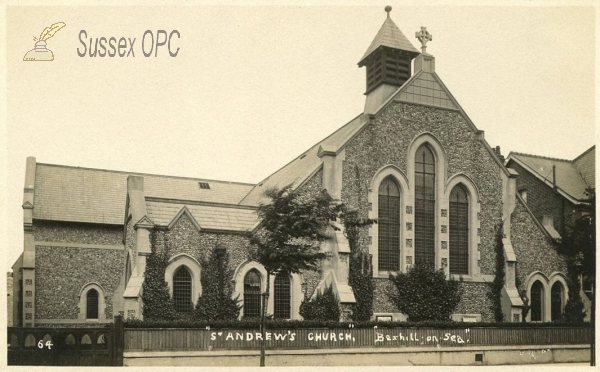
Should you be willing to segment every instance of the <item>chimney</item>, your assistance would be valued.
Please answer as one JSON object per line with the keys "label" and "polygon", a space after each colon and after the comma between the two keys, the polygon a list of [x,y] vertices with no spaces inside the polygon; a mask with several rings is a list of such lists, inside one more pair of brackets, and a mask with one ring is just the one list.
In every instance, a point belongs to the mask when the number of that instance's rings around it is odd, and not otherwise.
{"label": "chimney", "polygon": [[500,146],[496,146],[494,150],[494,152],[499,159],[503,164],[505,160],[505,158],[501,153],[501,151]]}

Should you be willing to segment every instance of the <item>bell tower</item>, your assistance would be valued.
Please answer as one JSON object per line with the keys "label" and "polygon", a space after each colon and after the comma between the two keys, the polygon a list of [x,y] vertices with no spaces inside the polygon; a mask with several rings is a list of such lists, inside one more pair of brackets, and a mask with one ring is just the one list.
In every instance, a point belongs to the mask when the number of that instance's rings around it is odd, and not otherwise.
{"label": "bell tower", "polygon": [[387,17],[376,36],[363,56],[358,63],[359,67],[366,66],[366,94],[365,113],[373,112],[398,88],[411,77],[412,73],[411,68],[411,61],[421,53],[412,45],[392,20],[390,16],[391,6],[385,6]]}

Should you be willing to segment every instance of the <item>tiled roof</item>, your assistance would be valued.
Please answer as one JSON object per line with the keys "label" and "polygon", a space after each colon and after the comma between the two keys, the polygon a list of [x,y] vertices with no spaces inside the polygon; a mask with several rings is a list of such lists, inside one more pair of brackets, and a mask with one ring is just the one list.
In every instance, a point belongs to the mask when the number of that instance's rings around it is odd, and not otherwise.
{"label": "tiled roof", "polygon": [[421,54],[410,42],[404,35],[388,15],[382,26],[367,50],[359,62],[359,65],[373,52],[381,46],[385,46],[410,52],[416,55]]}
{"label": "tiled roof", "polygon": [[292,183],[297,186],[305,180],[322,165],[322,158],[318,157],[319,148],[322,146],[327,149],[339,149],[359,130],[369,121],[364,115],[360,115],[323,140],[318,143],[283,167],[259,183],[244,197],[240,203],[242,205],[258,206],[262,202],[267,201],[263,194],[265,190],[275,187],[280,188]]}
{"label": "tiled roof", "polygon": [[515,152],[509,153],[509,159],[514,159],[519,162],[527,168],[532,171],[547,184],[552,185],[553,181],[553,166],[556,166],[556,186],[561,190],[576,200],[581,200],[586,199],[585,191],[588,186],[582,177],[576,166],[569,160],[553,158]]}
{"label": "tiled roof", "polygon": [[206,229],[211,229],[235,231],[246,231],[251,229],[258,221],[258,217],[256,210],[247,208],[235,208],[222,206],[202,205],[175,203],[150,200],[146,202],[148,217],[157,225],[166,226],[170,224],[175,216],[185,207],[188,209],[201,228]]}
{"label": "tiled roof", "polygon": [[[33,218],[37,219],[112,224],[122,224],[124,217],[128,175],[138,175],[144,177],[145,195],[153,197],[207,202],[236,204],[252,189],[253,185],[247,184],[179,177],[153,175],[105,170],[43,164],[37,163],[36,170]],[[203,189],[199,188],[199,182],[208,182],[211,189]]]}
{"label": "tiled roof", "polygon": [[575,165],[581,174],[583,178],[590,187],[595,187],[595,145],[583,153],[573,160],[574,165]]}
{"label": "tiled roof", "polygon": [[[34,218],[37,219],[106,224],[122,224],[124,219],[128,175],[138,175],[144,177],[144,193],[146,197],[186,201],[248,206],[258,206],[261,201],[265,201],[263,191],[272,187],[282,187],[293,182],[297,186],[303,182],[322,165],[322,160],[318,155],[319,148],[338,150],[369,121],[365,115],[360,115],[317,144],[257,185],[219,181],[124,172],[107,170],[74,167],[37,163],[36,168],[34,203]],[[199,212],[198,223],[205,228],[238,230],[250,228],[256,221],[256,217],[249,218],[255,212],[250,209],[192,205],[187,207],[195,215]],[[185,204],[177,204],[167,203],[164,211],[160,208],[147,213],[155,213],[150,217],[156,224],[167,224]],[[209,182],[210,189],[199,188],[199,182]]]}

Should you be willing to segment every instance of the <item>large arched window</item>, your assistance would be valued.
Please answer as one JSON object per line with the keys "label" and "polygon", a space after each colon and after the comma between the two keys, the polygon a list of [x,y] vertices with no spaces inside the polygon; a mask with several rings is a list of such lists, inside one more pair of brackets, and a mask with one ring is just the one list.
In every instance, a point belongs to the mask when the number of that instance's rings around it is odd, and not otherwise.
{"label": "large arched window", "polygon": [[291,318],[290,317],[291,304],[290,300],[291,298],[290,281],[289,275],[285,272],[280,272],[282,273],[277,274],[274,281],[274,318],[287,319]]}
{"label": "large arched window", "polygon": [[415,263],[425,262],[435,266],[435,170],[435,160],[432,151],[425,145],[421,145],[418,149],[415,156],[415,168],[414,172],[415,180]]}
{"label": "large arched window", "polygon": [[452,190],[450,195],[449,210],[449,260],[449,270],[450,274],[458,274],[469,275],[469,202],[467,192],[463,186],[457,185]]}
{"label": "large arched window", "polygon": [[542,283],[537,279],[533,284],[531,288],[531,321],[543,321],[543,315],[544,293],[544,287]]}
{"label": "large arched window", "polygon": [[561,283],[556,281],[551,288],[551,321],[557,321],[561,320],[562,316],[563,306],[563,287]]}
{"label": "large arched window", "polygon": [[188,269],[182,265],[175,272],[173,276],[173,298],[176,311],[182,313],[188,313],[193,310],[192,301],[192,278]]}
{"label": "large arched window", "polygon": [[97,289],[91,289],[87,291],[86,298],[86,319],[99,319],[99,295]]}
{"label": "large arched window", "polygon": [[260,316],[261,304],[261,279],[259,274],[257,270],[254,269],[249,271],[246,275],[244,279],[244,306],[243,310],[244,318],[256,318]]}
{"label": "large arched window", "polygon": [[382,271],[398,271],[400,262],[400,191],[398,185],[391,177],[387,177],[380,183],[378,194],[378,269]]}

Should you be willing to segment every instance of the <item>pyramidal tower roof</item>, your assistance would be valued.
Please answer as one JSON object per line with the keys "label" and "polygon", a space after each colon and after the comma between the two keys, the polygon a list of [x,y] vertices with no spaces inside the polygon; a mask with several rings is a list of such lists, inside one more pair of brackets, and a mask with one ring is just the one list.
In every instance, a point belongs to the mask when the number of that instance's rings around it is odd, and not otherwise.
{"label": "pyramidal tower roof", "polygon": [[361,65],[364,60],[372,53],[380,47],[385,46],[390,48],[397,49],[413,53],[416,55],[421,54],[410,42],[400,30],[396,24],[393,21],[390,16],[391,7],[387,6],[385,9],[387,13],[386,19],[372,42],[358,64]]}

